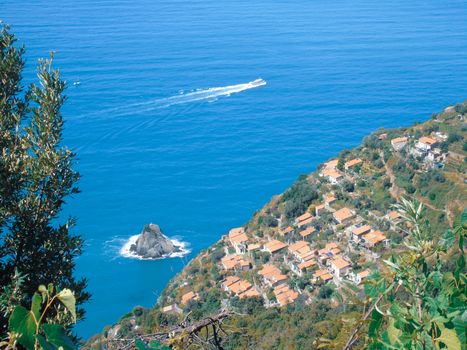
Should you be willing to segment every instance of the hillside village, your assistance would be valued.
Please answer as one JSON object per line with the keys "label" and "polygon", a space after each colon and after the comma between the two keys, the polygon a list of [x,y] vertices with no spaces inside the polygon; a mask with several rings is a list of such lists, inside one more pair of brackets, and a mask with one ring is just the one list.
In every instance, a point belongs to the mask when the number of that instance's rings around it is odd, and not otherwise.
{"label": "hillside village", "polygon": [[[424,204],[433,236],[438,238],[462,211],[467,201],[466,178],[467,142],[466,133],[467,102],[432,116],[431,120],[407,128],[378,130],[364,139],[362,145],[351,150],[343,150],[338,156],[327,161],[311,174],[301,175],[295,183],[282,194],[275,196],[244,225],[231,229],[216,243],[198,255],[167,286],[153,310],[138,309],[138,317],[131,313],[110,330],[108,334],[124,336],[136,332],[147,332],[179,322],[187,317],[194,320],[209,316],[224,309],[241,311],[242,316],[230,320],[231,324],[239,325],[249,332],[249,341],[236,337],[232,338],[232,349],[260,342],[269,341],[271,346],[280,337],[267,328],[270,312],[274,312],[274,328],[281,322],[304,322],[303,328],[294,329],[295,341],[328,334],[330,325],[321,330],[315,326],[319,320],[334,319],[339,321],[332,327],[344,327],[341,318],[351,304],[357,306],[363,295],[364,282],[383,267],[382,260],[406,248],[403,243],[407,223],[394,206],[403,198],[416,200]],[[263,338],[268,333],[271,339]]]}
{"label": "hillside village", "polygon": [[[361,293],[363,281],[378,269],[378,263],[389,248],[396,248],[404,236],[404,227],[400,227],[401,215],[390,205],[395,203],[399,196],[411,192],[402,188],[392,192],[384,206],[384,212],[375,208],[357,206],[368,199],[368,185],[376,182],[374,178],[384,177],[384,187],[397,188],[397,183],[388,182],[389,175],[385,174],[389,164],[399,161],[416,164],[418,172],[423,173],[444,168],[445,164],[458,161],[451,158],[447,142],[450,138],[449,125],[435,119],[431,123],[440,127],[429,127],[425,130],[416,131],[409,129],[404,132],[385,131],[374,134],[366,144],[376,143],[375,152],[370,152],[368,145],[353,152],[346,152],[320,166],[318,171],[299,180],[316,191],[315,197],[304,211],[293,217],[280,208],[287,194],[277,197],[267,206],[252,221],[260,219],[261,224],[251,224],[231,229],[218,245],[216,268],[220,272],[215,286],[224,292],[224,302],[228,302],[229,298],[261,298],[265,307],[281,307],[301,299],[304,303],[312,303],[323,285],[331,285],[340,295],[344,301]],[[199,301],[203,291],[189,288],[189,280],[180,285],[179,303],[165,305],[164,312],[180,311],[194,301]],[[464,123],[464,115],[455,112],[454,123]]]}

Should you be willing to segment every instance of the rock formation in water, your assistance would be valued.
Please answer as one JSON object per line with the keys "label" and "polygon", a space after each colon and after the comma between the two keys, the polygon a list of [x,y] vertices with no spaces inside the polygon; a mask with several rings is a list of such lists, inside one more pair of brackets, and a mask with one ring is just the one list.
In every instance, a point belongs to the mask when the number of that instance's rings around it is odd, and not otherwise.
{"label": "rock formation in water", "polygon": [[165,236],[160,229],[159,225],[152,224],[148,224],[150,225],[145,225],[142,232],[138,237],[135,243],[130,248],[130,252],[134,253],[139,256],[145,259],[155,259],[164,257],[169,255],[173,253],[180,252],[180,248],[174,245],[172,241]]}

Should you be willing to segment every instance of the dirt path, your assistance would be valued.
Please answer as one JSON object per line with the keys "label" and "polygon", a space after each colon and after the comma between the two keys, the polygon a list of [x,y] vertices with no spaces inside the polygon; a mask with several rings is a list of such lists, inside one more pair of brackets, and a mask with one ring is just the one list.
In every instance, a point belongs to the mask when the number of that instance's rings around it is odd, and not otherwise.
{"label": "dirt path", "polygon": [[385,168],[387,174],[389,178],[391,183],[390,194],[396,201],[399,201],[400,197],[404,195],[405,195],[405,190],[401,188],[396,185],[396,179],[394,174],[392,170],[388,165],[384,159],[384,155],[382,151],[380,155],[383,161]]}

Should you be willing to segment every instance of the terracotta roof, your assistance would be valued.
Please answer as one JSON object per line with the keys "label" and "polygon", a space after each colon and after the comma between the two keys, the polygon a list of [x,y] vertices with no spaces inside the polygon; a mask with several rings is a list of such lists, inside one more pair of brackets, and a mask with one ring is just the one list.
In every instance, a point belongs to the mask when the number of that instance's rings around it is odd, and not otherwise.
{"label": "terracotta roof", "polygon": [[408,141],[408,138],[406,137],[398,137],[393,139],[392,138],[391,143],[394,144],[399,143],[403,143]]}
{"label": "terracotta roof", "polygon": [[339,247],[337,243],[333,242],[328,242],[325,246],[326,249],[330,250],[336,248],[338,248]]}
{"label": "terracotta roof", "polygon": [[358,275],[359,275],[361,279],[363,279],[367,277],[371,274],[371,271],[369,269],[365,269],[367,270],[364,270],[358,273]]}
{"label": "terracotta roof", "polygon": [[284,236],[294,231],[294,229],[290,226],[287,227],[279,230],[279,234],[283,236]]}
{"label": "terracotta roof", "polygon": [[254,244],[249,244],[248,247],[248,251],[252,251],[257,250],[261,248],[261,244],[256,243]]}
{"label": "terracotta roof", "polygon": [[248,266],[248,268],[250,264],[249,262],[245,260],[243,256],[238,254],[231,254],[233,255],[228,255],[221,259],[221,263],[226,270],[229,270],[237,268],[242,268]]}
{"label": "terracotta roof", "polygon": [[330,250],[330,251],[334,256],[339,254],[341,252],[340,248],[333,248],[331,249]]}
{"label": "terracotta roof", "polygon": [[329,204],[335,201],[336,199],[336,197],[334,195],[330,194],[326,195],[324,195],[324,202],[328,204]]}
{"label": "terracotta roof", "polygon": [[351,264],[347,261],[340,257],[336,258],[331,260],[331,264],[332,264],[338,269],[342,269],[350,266]]}
{"label": "terracotta roof", "polygon": [[259,274],[265,277],[270,275],[273,274],[280,274],[281,272],[275,265],[269,264],[264,264],[262,269],[258,272]]}
{"label": "terracotta roof", "polygon": [[362,161],[360,158],[358,158],[345,162],[345,166],[344,164],[345,169],[347,169],[357,165],[363,162]]}
{"label": "terracotta roof", "polygon": [[265,245],[264,243],[264,249],[267,250],[272,253],[276,252],[288,246],[287,245],[287,244],[277,240],[273,240],[269,242],[268,241]]}
{"label": "terracotta roof", "polygon": [[374,231],[363,236],[363,237],[367,243],[370,245],[368,246],[373,246],[387,239],[387,238],[382,232],[378,231]]}
{"label": "terracotta roof", "polygon": [[311,217],[312,219],[312,215],[308,212],[305,213],[296,218],[296,221],[299,222],[310,219]]}
{"label": "terracotta roof", "polygon": [[293,290],[292,290],[286,285],[282,285],[274,289],[274,293],[276,296],[276,298],[280,305],[283,306],[293,302],[298,298],[299,294]]}
{"label": "terracotta roof", "polygon": [[317,264],[316,261],[312,260],[309,260],[305,261],[299,264],[298,267],[300,269],[306,269],[313,266]]}
{"label": "terracotta roof", "polygon": [[251,297],[259,297],[260,295],[260,294],[256,289],[252,287],[243,293],[242,292],[239,296],[241,299]]}
{"label": "terracotta roof", "polygon": [[316,229],[312,226],[309,227],[299,232],[301,233],[299,233],[302,237],[306,237],[310,235],[316,231]]}
{"label": "terracotta roof", "polygon": [[259,274],[263,276],[264,278],[273,282],[278,282],[283,281],[287,279],[287,276],[283,275],[279,269],[275,266],[271,264],[264,264],[263,269],[259,271]]}
{"label": "terracotta roof", "polygon": [[333,213],[333,217],[340,222],[341,222],[348,219],[353,217],[354,215],[354,214],[349,208],[345,207]]}
{"label": "terracotta roof", "polygon": [[325,163],[324,164],[324,168],[328,169],[332,169],[337,167],[339,161],[336,157],[336,159],[331,160]]}
{"label": "terracotta roof", "polygon": [[181,303],[184,304],[185,304],[192,300],[197,300],[198,298],[198,297],[197,293],[193,292],[194,291],[190,291],[186,293],[181,297]]}
{"label": "terracotta roof", "polygon": [[227,277],[226,277],[223,283],[224,286],[228,287],[233,284],[241,280],[240,279],[238,276],[229,276]]}
{"label": "terracotta roof", "polygon": [[322,173],[323,176],[326,177],[330,177],[336,179],[343,177],[343,175],[338,171],[334,169],[325,169]]}
{"label": "terracotta roof", "polygon": [[315,278],[319,278],[324,281],[327,281],[333,278],[331,274],[326,270],[322,269],[324,270],[318,270],[314,273],[313,277]]}
{"label": "terracotta roof", "polygon": [[176,313],[180,313],[183,311],[176,305],[178,304],[170,304],[172,305],[168,305],[162,308],[162,312],[165,313],[175,312]]}
{"label": "terracotta roof", "polygon": [[294,252],[298,252],[304,248],[308,248],[309,251],[310,249],[310,247],[308,242],[304,241],[297,241],[288,247],[288,250],[293,253]]}
{"label": "terracotta roof", "polygon": [[325,208],[325,205],[323,204],[319,204],[321,205],[317,205],[315,208],[315,210],[320,210]]}
{"label": "terracotta roof", "polygon": [[401,214],[397,211],[391,211],[388,213],[388,217],[391,219],[393,219],[393,220],[401,217]]}
{"label": "terracotta roof", "polygon": [[238,227],[240,228],[234,228],[229,231],[229,240],[230,240],[232,244],[237,243],[242,243],[248,241],[248,237],[246,235],[243,227]]}
{"label": "terracotta roof", "polygon": [[302,227],[309,224],[313,222],[315,218],[313,217],[311,217],[298,223],[298,227]]}
{"label": "terracotta roof", "polygon": [[425,136],[424,136],[420,138],[419,141],[421,143],[427,144],[431,146],[437,143],[437,140],[431,137]]}
{"label": "terracotta roof", "polygon": [[228,287],[229,290],[235,294],[238,295],[245,292],[251,288],[253,286],[248,281],[244,280],[239,280],[239,281],[234,283]]}
{"label": "terracotta roof", "polygon": [[365,225],[354,229],[352,232],[354,235],[359,236],[366,233],[370,232],[372,228],[368,225]]}

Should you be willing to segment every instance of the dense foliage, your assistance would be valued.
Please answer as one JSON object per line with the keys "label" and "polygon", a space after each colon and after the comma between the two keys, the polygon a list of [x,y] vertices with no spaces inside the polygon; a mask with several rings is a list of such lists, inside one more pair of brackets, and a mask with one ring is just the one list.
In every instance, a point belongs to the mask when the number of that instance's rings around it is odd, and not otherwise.
{"label": "dense foliage", "polygon": [[[52,68],[52,59],[40,61],[37,75],[39,82],[24,90],[22,83],[22,73],[24,66],[24,49],[16,46],[14,37],[5,26],[0,31],[0,295],[0,334],[5,335],[8,317],[19,304],[27,308],[34,299],[37,285],[53,283],[60,291],[68,288],[74,291],[78,305],[88,299],[89,295],[85,291],[86,283],[84,279],[78,280],[73,276],[74,266],[74,258],[81,253],[83,244],[82,238],[69,232],[75,221],[71,218],[61,223],[59,215],[65,200],[68,196],[78,193],[76,185],[79,175],[72,167],[74,155],[71,151],[61,145],[62,139],[63,120],[60,110],[65,100],[63,93],[66,84],[60,79],[58,71]],[[47,314],[51,318],[55,318],[65,325],[70,325],[74,321],[69,313],[67,319],[62,319],[53,304]],[[82,316],[82,310],[78,309],[78,318]]]}
{"label": "dense foliage", "polygon": [[6,350],[14,350],[21,346],[28,350],[51,350],[55,349],[70,350],[76,350],[77,348],[73,340],[69,337],[63,324],[57,323],[47,322],[52,312],[52,317],[56,318],[55,310],[59,310],[60,317],[70,315],[73,321],[76,322],[76,311],[75,307],[76,301],[72,291],[68,289],[64,289],[60,291],[56,290],[51,283],[47,287],[43,285],[39,286],[38,290],[33,296],[30,310],[20,305],[15,307],[9,319],[8,338],[4,341],[0,342],[0,346]]}
{"label": "dense foliage", "polygon": [[[422,205],[404,200],[400,208],[402,213],[411,226],[406,242],[407,250],[398,255],[393,255],[385,262],[389,269],[368,282],[364,288],[370,300],[369,307],[363,320],[370,319],[367,336],[360,340],[366,349],[411,349],[415,350],[430,349],[439,349],[460,350],[466,344],[467,319],[465,257],[464,251],[465,247],[464,241],[467,235],[467,212],[464,212],[453,230],[448,230],[441,239],[433,240],[430,230],[429,223],[425,220]],[[355,332],[344,349],[350,349],[354,345],[359,343],[358,332]]]}

